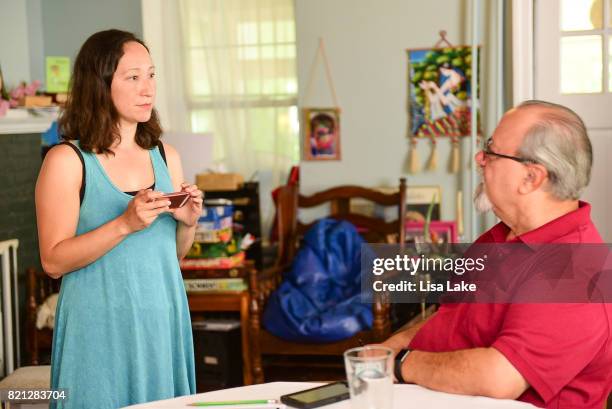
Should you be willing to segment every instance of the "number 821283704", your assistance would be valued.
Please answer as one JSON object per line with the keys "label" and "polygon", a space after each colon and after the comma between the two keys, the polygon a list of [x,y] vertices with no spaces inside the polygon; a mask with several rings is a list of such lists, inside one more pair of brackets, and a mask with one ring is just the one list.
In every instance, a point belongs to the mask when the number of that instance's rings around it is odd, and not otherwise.
{"label": "number 821283704", "polygon": [[0,389],[0,402],[22,402],[49,401],[61,401],[67,399],[68,393],[66,389],[49,390],[41,389]]}

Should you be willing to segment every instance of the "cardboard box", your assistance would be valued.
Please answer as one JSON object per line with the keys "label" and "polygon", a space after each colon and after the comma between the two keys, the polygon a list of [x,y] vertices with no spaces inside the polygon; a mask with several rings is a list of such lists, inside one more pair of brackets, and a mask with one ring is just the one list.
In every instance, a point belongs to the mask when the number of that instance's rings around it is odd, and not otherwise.
{"label": "cardboard box", "polygon": [[234,173],[227,173],[225,174],[219,173],[196,174],[196,183],[199,189],[206,191],[212,191],[235,190],[239,188],[243,183],[243,179],[242,175]]}
{"label": "cardboard box", "polygon": [[32,107],[44,107],[51,106],[52,104],[52,97],[48,96],[26,96],[24,102],[24,106],[29,108]]}
{"label": "cardboard box", "polygon": [[230,241],[232,237],[233,217],[233,207],[230,200],[228,204],[215,206],[208,205],[206,201],[202,211],[202,215],[199,219],[195,235],[195,241],[202,243],[215,243],[222,242],[226,243]]}

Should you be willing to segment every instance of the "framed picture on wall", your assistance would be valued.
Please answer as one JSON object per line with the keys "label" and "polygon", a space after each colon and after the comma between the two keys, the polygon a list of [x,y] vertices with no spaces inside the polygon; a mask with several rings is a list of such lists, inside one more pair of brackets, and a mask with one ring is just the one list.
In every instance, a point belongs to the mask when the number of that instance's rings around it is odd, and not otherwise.
{"label": "framed picture on wall", "polygon": [[46,59],[46,78],[47,92],[52,93],[66,93],[68,92],[70,77],[70,57],[52,56],[48,56]]}
{"label": "framed picture on wall", "polygon": [[424,222],[426,218],[427,212],[432,201],[434,202],[432,213],[432,220],[440,220],[441,216],[441,200],[442,194],[441,187],[433,185],[431,186],[409,186],[406,190],[406,221]]}
{"label": "framed picture on wall", "polygon": [[303,159],[307,161],[328,160],[341,160],[340,137],[340,110],[337,108],[305,108],[302,110],[303,128]]}
{"label": "framed picture on wall", "polygon": [[[454,221],[431,221],[430,226],[430,237],[427,241],[439,244],[458,243],[456,224]],[[416,241],[424,235],[424,222],[415,222],[407,221],[405,225],[407,242],[411,242]]]}
{"label": "framed picture on wall", "polygon": [[[472,48],[468,46],[449,46],[442,48],[412,49],[407,50],[409,61],[408,65],[409,71],[408,93],[410,100],[410,110],[411,132],[414,137],[421,138],[451,137],[455,138],[471,135],[471,70]],[[480,46],[476,51],[476,55],[480,59]],[[480,122],[477,131],[480,135]]]}

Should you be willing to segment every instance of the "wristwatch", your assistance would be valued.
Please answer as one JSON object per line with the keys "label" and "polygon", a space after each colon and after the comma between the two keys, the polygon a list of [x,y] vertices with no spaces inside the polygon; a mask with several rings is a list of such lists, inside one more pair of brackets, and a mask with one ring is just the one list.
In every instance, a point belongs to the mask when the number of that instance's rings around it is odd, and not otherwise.
{"label": "wristwatch", "polygon": [[394,373],[395,377],[399,384],[400,383],[405,383],[405,381],[402,375],[401,371],[402,365],[405,360],[408,356],[412,350],[410,349],[403,349],[399,351],[399,353],[395,356],[394,367]]}

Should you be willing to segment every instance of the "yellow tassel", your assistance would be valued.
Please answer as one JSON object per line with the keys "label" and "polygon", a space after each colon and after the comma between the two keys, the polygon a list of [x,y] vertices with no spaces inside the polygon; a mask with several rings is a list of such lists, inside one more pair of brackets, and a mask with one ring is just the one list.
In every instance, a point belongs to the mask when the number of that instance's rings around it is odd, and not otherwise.
{"label": "yellow tassel", "polygon": [[452,141],[452,148],[450,164],[449,168],[450,172],[455,174],[459,172],[460,163],[459,146],[459,139],[457,138],[453,138]]}
{"label": "yellow tassel", "polygon": [[410,143],[410,149],[407,160],[407,167],[408,173],[415,174],[419,172],[419,161],[417,149],[416,145],[418,140],[414,137],[412,137]]}
{"label": "yellow tassel", "polygon": [[437,145],[436,141],[435,141],[432,136],[432,143],[431,152],[426,168],[429,171],[433,171],[437,170],[438,162],[438,158]]}

